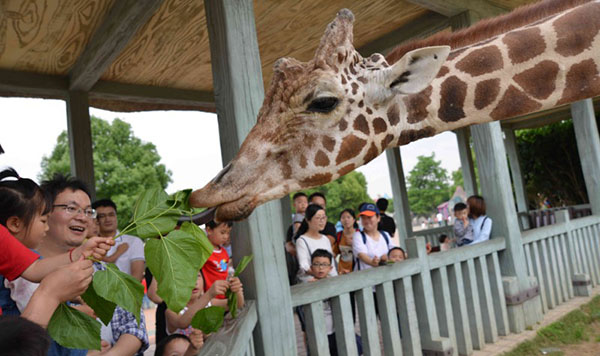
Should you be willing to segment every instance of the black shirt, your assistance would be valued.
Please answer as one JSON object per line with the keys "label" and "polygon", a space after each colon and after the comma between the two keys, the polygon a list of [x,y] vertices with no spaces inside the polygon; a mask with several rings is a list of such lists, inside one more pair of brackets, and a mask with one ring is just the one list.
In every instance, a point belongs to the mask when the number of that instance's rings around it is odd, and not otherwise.
{"label": "black shirt", "polygon": [[394,236],[396,225],[393,219],[385,214],[381,214],[381,218],[379,223],[378,226],[378,230],[382,230],[388,232],[388,233],[392,238]]}

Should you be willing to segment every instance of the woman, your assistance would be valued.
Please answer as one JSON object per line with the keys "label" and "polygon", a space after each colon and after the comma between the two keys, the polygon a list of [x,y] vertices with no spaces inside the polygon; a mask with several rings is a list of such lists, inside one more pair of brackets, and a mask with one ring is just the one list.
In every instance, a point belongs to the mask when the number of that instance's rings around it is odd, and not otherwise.
{"label": "woman", "polygon": [[356,232],[353,237],[353,254],[358,257],[358,269],[361,270],[378,266],[382,262],[386,262],[388,257],[388,251],[394,246],[388,233],[383,231],[378,231],[378,224],[380,220],[380,213],[378,207],[371,203],[361,205],[359,214],[363,228],[363,232]]}
{"label": "woman", "polygon": [[[319,231],[323,230],[327,221],[327,217],[323,208],[317,204],[313,204],[308,206],[305,213],[305,217],[295,236],[296,249],[299,268],[297,276],[301,282],[307,282],[313,279],[310,268],[311,264],[311,254],[318,249],[324,249],[333,254],[332,248],[330,240],[326,236],[319,233]],[[336,269],[332,268],[328,276],[337,276]]]}
{"label": "woman", "polygon": [[338,265],[338,273],[341,274],[352,272],[354,265],[354,256],[352,250],[352,243],[354,234],[358,231],[358,224],[356,223],[355,212],[351,209],[344,209],[340,215],[340,220],[344,230],[338,232],[335,245],[334,246],[334,251],[341,256]]}
{"label": "woman", "polygon": [[486,205],[482,196],[474,195],[467,199],[467,203],[469,210],[469,224],[471,224],[473,228],[473,240],[471,244],[475,244],[489,240],[492,227],[492,221],[486,214]]}

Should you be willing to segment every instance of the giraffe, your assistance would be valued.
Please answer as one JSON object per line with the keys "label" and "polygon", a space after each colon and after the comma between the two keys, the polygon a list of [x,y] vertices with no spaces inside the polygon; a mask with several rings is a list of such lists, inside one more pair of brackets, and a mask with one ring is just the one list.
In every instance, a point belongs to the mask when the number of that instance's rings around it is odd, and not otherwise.
{"label": "giraffe", "polygon": [[[385,58],[378,53],[364,59],[353,47],[353,13],[343,8],[328,26],[313,59],[306,63],[290,58],[281,58],[275,63],[273,79],[258,115],[257,122],[244,141],[236,157],[207,185],[191,194],[190,203],[197,207],[214,207],[216,220],[238,220],[246,217],[260,204],[295,191],[325,184],[372,160],[385,150],[445,131],[494,120],[500,120],[546,109],[600,95],[600,1],[550,1],[505,16],[499,20],[481,24],[457,34],[458,38],[426,40],[423,48],[420,43],[400,47]],[[454,48],[442,45],[445,41],[453,43]]]}

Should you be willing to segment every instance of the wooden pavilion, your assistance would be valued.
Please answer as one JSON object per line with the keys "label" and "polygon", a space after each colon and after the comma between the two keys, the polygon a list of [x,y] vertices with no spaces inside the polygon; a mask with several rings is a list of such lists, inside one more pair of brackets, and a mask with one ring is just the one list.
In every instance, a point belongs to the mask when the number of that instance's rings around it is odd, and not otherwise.
{"label": "wooden pavilion", "polygon": [[[589,294],[590,287],[600,284],[600,142],[594,114],[599,102],[588,100],[546,112],[456,131],[467,193],[484,192],[486,200],[495,202],[488,210],[495,224],[491,242],[430,257],[422,253],[425,239],[412,232],[399,148],[386,151],[390,168],[399,231],[411,258],[401,265],[375,269],[323,282],[320,286],[288,286],[281,239],[289,210],[287,198],[260,206],[237,230],[233,240],[235,257],[254,253],[255,261],[245,276],[246,293],[252,301],[237,321],[211,339],[202,352],[206,354],[293,355],[297,353],[291,306],[304,306],[312,329],[308,336],[311,354],[327,355],[321,300],[331,298],[341,354],[355,354],[353,328],[347,318],[349,292],[356,291],[365,354],[380,355],[373,305],[400,318],[381,318],[385,354],[468,354],[510,332],[519,333],[542,318],[543,313],[574,296]],[[0,95],[66,100],[72,173],[94,186],[89,106],[114,111],[175,110],[217,111],[224,164],[231,159],[255,122],[275,60],[283,56],[306,60],[311,59],[324,28],[341,7],[355,12],[354,43],[362,54],[383,53],[409,39],[468,26],[480,19],[501,14],[532,0],[404,0],[342,1],[156,0],[11,0],[0,2]],[[513,130],[540,126],[573,117],[578,146],[593,216],[570,221],[567,215],[558,212],[558,224],[522,233],[516,213],[528,211]],[[471,136],[480,167],[481,190],[476,186],[469,142]],[[376,302],[371,292],[374,285],[377,290]]]}

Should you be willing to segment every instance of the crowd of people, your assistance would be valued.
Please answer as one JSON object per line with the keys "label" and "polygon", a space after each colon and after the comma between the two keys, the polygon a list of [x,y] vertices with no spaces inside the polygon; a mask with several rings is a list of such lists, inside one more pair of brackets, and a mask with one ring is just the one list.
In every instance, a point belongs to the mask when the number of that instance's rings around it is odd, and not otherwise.
{"label": "crowd of people", "polygon": [[237,294],[238,308],[244,305],[243,287],[240,279],[231,275],[229,240],[232,223],[210,221],[206,227],[207,236],[214,249],[209,259],[198,273],[197,281],[186,307],[179,313],[170,310],[157,293],[158,283],[145,267],[144,244],[140,238],[128,235],[118,236],[117,205],[110,199],[97,200],[92,205],[89,191],[83,182],[75,178],[59,175],[38,185],[30,179],[20,177],[12,168],[0,171],[0,239],[4,250],[0,257],[0,342],[4,351],[16,355],[142,355],[150,345],[143,310],[138,322],[133,314],[117,306],[110,322],[101,328],[101,350],[81,350],[64,347],[51,338],[46,330],[56,307],[64,303],[96,319],[93,309],[80,298],[89,286],[95,271],[106,269],[105,263],[113,263],[123,272],[148,285],[148,296],[159,305],[156,311],[157,326],[155,355],[195,355],[204,343],[205,335],[190,326],[193,317],[197,311],[211,305],[221,306],[227,309],[226,290]]}

